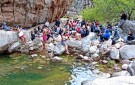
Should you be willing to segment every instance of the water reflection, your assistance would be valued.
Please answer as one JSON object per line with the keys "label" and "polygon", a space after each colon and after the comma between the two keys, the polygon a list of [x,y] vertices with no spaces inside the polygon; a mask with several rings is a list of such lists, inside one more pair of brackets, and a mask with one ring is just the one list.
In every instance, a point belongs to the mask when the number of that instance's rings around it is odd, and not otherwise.
{"label": "water reflection", "polygon": [[[70,82],[70,85],[81,85],[81,81],[82,82],[86,80],[93,80],[95,77],[93,73],[90,68],[92,67],[89,65],[79,66],[75,66],[75,65],[72,67],[71,74],[72,72],[71,79],[69,82]],[[66,85],[68,85],[67,83]]]}

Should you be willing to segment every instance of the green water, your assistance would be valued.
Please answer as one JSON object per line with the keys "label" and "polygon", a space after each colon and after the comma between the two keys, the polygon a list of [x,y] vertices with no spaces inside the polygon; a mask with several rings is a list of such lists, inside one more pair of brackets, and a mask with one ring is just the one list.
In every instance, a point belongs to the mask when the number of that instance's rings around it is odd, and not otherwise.
{"label": "green water", "polygon": [[[0,85],[78,85],[72,83],[78,83],[78,81],[72,81],[71,83],[72,77],[70,77],[74,74],[73,70],[73,63],[75,62],[75,58],[70,56],[61,56],[64,58],[64,62],[60,63],[53,63],[48,59],[41,58],[40,56],[35,58],[31,58],[29,55],[21,54],[14,54],[10,55],[1,55],[0,58]],[[81,64],[80,65],[81,67]],[[84,73],[83,74],[84,76]]]}

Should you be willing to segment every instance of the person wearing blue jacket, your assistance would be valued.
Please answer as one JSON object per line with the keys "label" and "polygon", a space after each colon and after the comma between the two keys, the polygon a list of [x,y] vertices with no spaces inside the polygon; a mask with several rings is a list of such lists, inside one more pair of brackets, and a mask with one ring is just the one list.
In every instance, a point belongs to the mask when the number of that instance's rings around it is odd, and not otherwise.
{"label": "person wearing blue jacket", "polygon": [[110,31],[107,29],[106,29],[105,33],[103,33],[100,37],[101,42],[104,42],[105,40],[109,40],[111,35]]}

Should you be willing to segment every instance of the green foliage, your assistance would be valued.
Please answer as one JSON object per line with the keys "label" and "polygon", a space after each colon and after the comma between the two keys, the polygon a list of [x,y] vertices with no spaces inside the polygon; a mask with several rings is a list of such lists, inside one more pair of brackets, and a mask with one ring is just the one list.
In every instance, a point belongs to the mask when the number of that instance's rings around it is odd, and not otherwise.
{"label": "green foliage", "polygon": [[107,65],[109,68],[113,68],[116,63],[114,62],[116,61],[111,60],[109,61],[108,61]]}
{"label": "green foliage", "polygon": [[130,19],[134,19],[135,17],[134,18],[135,14],[135,7],[134,3],[135,5],[135,0],[93,0],[94,6],[95,7],[90,8],[92,7],[87,8],[82,11],[82,15],[87,21],[88,19],[93,20],[108,21],[118,21],[120,16],[120,13],[123,11],[128,14],[129,18]]}

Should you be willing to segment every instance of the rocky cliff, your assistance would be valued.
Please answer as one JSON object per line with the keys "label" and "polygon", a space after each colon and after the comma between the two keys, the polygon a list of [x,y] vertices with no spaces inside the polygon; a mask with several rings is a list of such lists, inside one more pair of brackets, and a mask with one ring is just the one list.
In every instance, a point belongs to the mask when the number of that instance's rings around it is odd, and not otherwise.
{"label": "rocky cliff", "polygon": [[92,8],[93,4],[93,0],[73,0],[73,1],[67,13],[67,15],[80,14],[82,12],[80,11],[86,8],[91,6]]}
{"label": "rocky cliff", "polygon": [[35,25],[39,23],[44,23],[46,19],[49,19],[47,20],[52,21],[59,17],[65,16],[63,15],[67,13],[68,8],[72,2],[72,0],[0,0],[0,24],[4,21],[5,21],[9,24],[11,25],[15,25],[18,24],[22,26],[29,27],[33,25]]}

